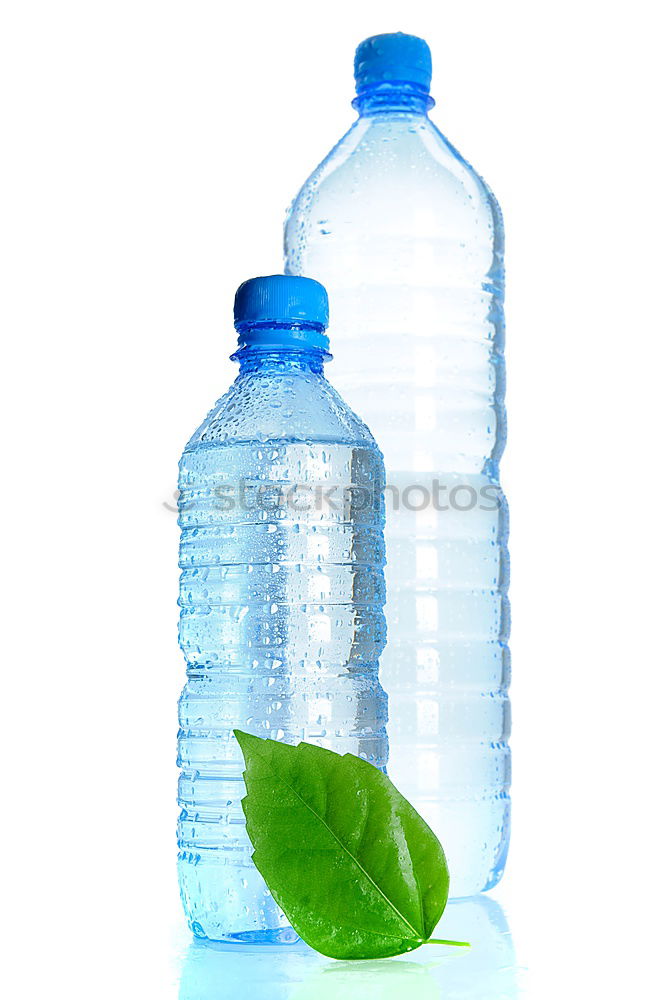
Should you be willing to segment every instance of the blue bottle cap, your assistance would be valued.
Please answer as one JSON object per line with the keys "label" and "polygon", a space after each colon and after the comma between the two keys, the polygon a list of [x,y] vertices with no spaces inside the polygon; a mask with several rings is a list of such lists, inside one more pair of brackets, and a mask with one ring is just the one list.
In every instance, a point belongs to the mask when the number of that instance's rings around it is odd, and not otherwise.
{"label": "blue bottle cap", "polygon": [[378,84],[395,82],[412,84],[428,93],[431,80],[432,69],[431,52],[426,42],[418,37],[399,32],[373,36],[365,40],[357,47],[354,67],[357,94],[368,87]]}
{"label": "blue bottle cap", "polygon": [[329,321],[328,293],[321,284],[312,278],[279,274],[250,279],[240,285],[236,293],[234,307],[234,321],[240,344],[274,344],[320,348],[326,351],[330,343],[324,333]]}

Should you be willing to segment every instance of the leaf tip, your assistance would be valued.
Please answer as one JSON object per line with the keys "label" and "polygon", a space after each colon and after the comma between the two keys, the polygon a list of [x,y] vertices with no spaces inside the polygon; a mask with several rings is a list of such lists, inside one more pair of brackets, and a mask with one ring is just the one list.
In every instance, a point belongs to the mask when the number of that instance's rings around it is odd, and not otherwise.
{"label": "leaf tip", "polygon": [[250,734],[238,729],[233,729],[233,734],[238,743],[243,751],[244,752],[245,747],[252,738]]}

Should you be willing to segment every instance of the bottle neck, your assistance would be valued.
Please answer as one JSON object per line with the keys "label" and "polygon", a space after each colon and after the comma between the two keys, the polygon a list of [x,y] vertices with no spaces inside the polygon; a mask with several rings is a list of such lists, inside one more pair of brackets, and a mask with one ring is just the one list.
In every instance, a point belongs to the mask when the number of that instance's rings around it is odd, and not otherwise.
{"label": "bottle neck", "polygon": [[303,321],[287,321],[262,320],[236,323],[238,334],[238,349],[230,358],[239,362],[241,373],[268,368],[277,372],[288,370],[322,372],[324,362],[330,359],[328,338],[323,324]]}
{"label": "bottle neck", "polygon": [[360,92],[351,103],[362,117],[374,116],[384,114],[392,114],[425,115],[434,106],[435,102],[428,92],[417,85],[405,83],[390,82],[371,85]]}
{"label": "bottle neck", "polygon": [[251,344],[240,347],[230,358],[240,364],[240,375],[268,371],[272,374],[284,374],[301,372],[319,374],[323,373],[323,364],[332,357],[328,352],[319,347],[266,344]]}

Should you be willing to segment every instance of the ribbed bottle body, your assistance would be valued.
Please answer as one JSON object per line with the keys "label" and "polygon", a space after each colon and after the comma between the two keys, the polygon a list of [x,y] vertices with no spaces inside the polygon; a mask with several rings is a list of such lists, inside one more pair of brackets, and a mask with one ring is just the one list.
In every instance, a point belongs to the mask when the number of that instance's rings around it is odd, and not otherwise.
{"label": "ribbed bottle body", "polygon": [[[242,754],[232,732],[234,728],[294,744],[302,740],[365,757],[380,768],[387,764],[386,698],[378,680],[378,660],[385,644],[383,502],[384,469],[381,454],[364,426],[349,413],[322,377],[275,368],[240,380],[184,451],[180,467],[180,643],[186,659],[188,679],[180,700],[179,765],[179,878],[184,907],[194,934],[216,940],[269,942],[294,940],[294,934],[253,864],[241,806],[244,791]],[[282,429],[298,420],[307,431],[306,440],[288,439]],[[254,427],[256,439],[246,440],[246,428]]]}
{"label": "ribbed bottle body", "polygon": [[390,700],[390,776],[441,837],[451,869],[451,893],[458,898],[492,886],[502,875],[509,838],[510,809],[508,601],[507,510],[499,484],[498,464],[505,441],[503,283],[503,232],[499,206],[485,185],[422,113],[386,111],[361,118],[305,184],[292,206],[285,229],[286,271],[324,281],[330,295],[336,381],[346,400],[369,424],[385,456],[387,475],[386,512],[388,645],[381,661],[381,680]]}

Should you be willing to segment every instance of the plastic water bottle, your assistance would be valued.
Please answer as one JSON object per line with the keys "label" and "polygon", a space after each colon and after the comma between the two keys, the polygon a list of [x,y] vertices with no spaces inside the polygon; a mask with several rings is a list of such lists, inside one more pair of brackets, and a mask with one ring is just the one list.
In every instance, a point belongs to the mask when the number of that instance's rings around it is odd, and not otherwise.
{"label": "plastic water bottle", "polygon": [[378,680],[378,660],[385,644],[383,461],[374,439],[325,378],[322,365],[329,359],[327,334],[328,306],[325,289],[313,280],[279,275],[245,281],[235,296],[235,325],[239,335],[239,375],[227,393],[218,401],[186,446],[180,465],[180,644],[187,662],[188,679],[180,700],[179,765],[179,879],[184,908],[194,935],[215,940],[258,942],[291,941],[297,939],[253,864],[241,806],[243,759],[232,728],[292,743],[304,740],[344,753],[351,752],[385,768],[387,700]]}
{"label": "plastic water bottle", "polygon": [[381,662],[381,679],[390,701],[388,774],[440,836],[450,864],[452,895],[465,896],[493,886],[502,874],[508,847],[510,820],[509,700],[507,512],[499,487],[498,465],[505,441],[503,282],[503,228],[498,204],[486,185],[429,119],[431,58],[425,41],[401,33],[369,37],[357,49],[355,64],[357,120],[302,187],[291,208],[285,231],[286,271],[323,280],[332,298],[336,381],[351,406],[368,422],[385,456],[387,475],[386,513],[388,645]]}

